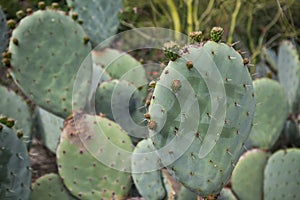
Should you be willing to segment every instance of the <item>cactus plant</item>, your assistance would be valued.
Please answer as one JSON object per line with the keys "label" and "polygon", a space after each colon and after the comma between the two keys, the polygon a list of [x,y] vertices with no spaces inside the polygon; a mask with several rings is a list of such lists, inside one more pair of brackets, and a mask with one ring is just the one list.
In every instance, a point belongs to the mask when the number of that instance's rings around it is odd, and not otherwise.
{"label": "cactus plant", "polygon": [[0,167],[0,199],[10,199],[27,200],[30,194],[31,172],[28,153],[25,144],[21,141],[16,132],[9,128],[7,122],[6,124],[0,123],[0,156],[1,160]]}
{"label": "cactus plant", "polygon": [[100,43],[106,39],[114,35],[118,29],[119,23],[118,14],[123,5],[121,0],[108,1],[104,0],[87,0],[83,1],[79,0],[67,0],[68,6],[72,8],[72,13],[78,14],[79,19],[83,22],[82,26],[91,39],[94,46],[98,45]]}
{"label": "cactus plant", "polygon": [[[225,185],[231,174],[234,165],[237,161],[242,151],[243,144],[249,135],[255,107],[252,82],[248,69],[244,66],[242,57],[231,46],[213,41],[209,41],[204,44],[192,45],[184,48],[181,57],[174,61],[169,62],[156,85],[149,108],[149,113],[151,117],[149,121],[149,129],[151,138],[161,157],[163,163],[174,177],[185,186],[202,197],[217,195]],[[220,35],[214,33],[214,37],[219,41]],[[187,62],[192,63],[193,67],[187,67]]]}
{"label": "cactus plant", "polygon": [[[130,139],[120,127],[112,121],[102,117],[83,114],[78,113],[66,121],[57,151],[57,161],[59,173],[63,180],[65,185],[73,195],[81,199],[122,199],[126,197],[131,186],[131,177],[129,173],[130,169],[130,159],[123,155],[122,150],[132,153],[133,149]],[[115,167],[124,167],[122,171],[118,171]],[[105,161],[110,162],[105,164]]]}
{"label": "cactus plant", "polygon": [[118,79],[125,80],[132,83],[138,88],[145,86],[148,83],[145,70],[141,64],[141,63],[128,54],[113,49],[107,48],[106,49],[94,51],[92,53],[93,59],[95,63],[103,67],[108,74],[114,79]]}
{"label": "cactus plant", "polygon": [[145,138],[147,133],[146,131],[147,129],[143,126],[143,116],[145,112],[145,109],[143,105],[143,97],[134,85],[124,80],[110,80],[112,81],[103,82],[99,87],[96,92],[95,99],[95,108],[97,114],[102,113],[108,118],[118,123],[127,133],[131,135],[133,140],[138,140],[141,138]]}
{"label": "cactus plant", "polygon": [[272,155],[269,159],[265,168],[264,173],[264,183],[263,181],[264,188],[263,193],[264,191],[264,200],[289,199],[300,199],[300,193],[299,189],[300,183],[300,172],[299,168],[300,164],[300,150],[296,148],[291,148],[284,150],[279,150]]}
{"label": "cactus plant", "polygon": [[220,197],[219,195],[218,200],[237,200],[236,196],[234,195],[232,191],[228,188],[223,188],[220,193]]}
{"label": "cactus plant", "polygon": [[63,128],[63,119],[39,107],[37,107],[35,111],[36,115],[37,125],[37,133],[44,143],[44,144],[51,152],[55,153],[59,140],[62,128]]}
{"label": "cactus plant", "polygon": [[32,191],[30,196],[30,200],[38,200],[42,198],[42,199],[49,200],[76,200],[76,198],[71,195],[68,191],[63,184],[61,179],[57,174],[51,173],[43,176],[38,179],[33,183],[32,187]]}
{"label": "cactus plant", "polygon": [[18,95],[13,91],[6,88],[7,87],[0,86],[0,92],[1,96],[0,101],[0,113],[7,116],[14,118],[15,122],[13,129],[23,135],[21,139],[29,146],[30,144],[31,139],[32,135],[32,119],[30,109],[26,102],[24,101],[22,97]]}
{"label": "cactus plant", "polygon": [[263,58],[271,69],[277,71],[278,69],[278,58],[276,54],[276,52],[269,48],[264,47],[262,50],[262,56]]}
{"label": "cactus plant", "polygon": [[247,148],[258,147],[264,149],[270,149],[274,145],[283,129],[286,120],[288,116],[289,104],[287,96],[285,91],[283,87],[276,81],[266,78],[256,79],[253,83],[256,105],[256,109],[253,122],[254,125],[252,129],[248,139],[246,143]]}
{"label": "cactus plant", "polygon": [[[80,25],[73,21],[71,17],[67,16],[62,12],[57,10],[40,10],[22,19],[12,34],[9,46],[9,50],[12,54],[11,61],[11,74],[14,80],[24,93],[38,105],[47,110],[62,117],[66,117],[71,113],[71,109],[78,109],[71,105],[83,106],[87,100],[88,95],[92,69],[91,58],[88,54],[91,48],[86,39],[86,36]],[[82,78],[80,88],[75,88],[81,92],[77,92],[81,95],[72,98],[74,78]],[[85,77],[76,77],[76,73],[85,58],[85,65],[82,67],[86,70]]]}
{"label": "cactus plant", "polygon": [[[134,182],[140,194],[145,198],[149,200],[159,200],[163,199],[166,195],[166,190],[164,186],[162,175],[162,172],[158,169],[154,171],[146,172],[148,171],[144,172],[141,170],[144,168],[143,165],[150,165],[149,163],[155,162],[159,162],[154,160],[153,161],[152,157],[147,157],[147,153],[150,153],[155,151],[155,149],[153,145],[151,140],[149,138],[143,140],[138,143],[133,152],[132,159],[132,172],[133,170],[132,177]],[[144,155],[142,159],[141,158],[138,154],[142,154]]]}
{"label": "cactus plant", "polygon": [[266,152],[259,149],[253,149],[248,151],[242,155],[233,171],[232,175],[231,180],[232,189],[239,199],[245,199],[243,200],[252,199],[261,199],[263,195],[263,187],[264,173],[264,169],[267,163],[268,158],[270,154]]}
{"label": "cactus plant", "polygon": [[279,81],[282,85],[286,91],[288,95],[289,101],[291,108],[290,110],[294,112],[298,112],[300,108],[300,102],[299,104],[300,94],[300,65],[299,54],[298,54],[296,49],[293,44],[289,41],[284,41],[280,44],[279,48],[278,57],[278,75]]}

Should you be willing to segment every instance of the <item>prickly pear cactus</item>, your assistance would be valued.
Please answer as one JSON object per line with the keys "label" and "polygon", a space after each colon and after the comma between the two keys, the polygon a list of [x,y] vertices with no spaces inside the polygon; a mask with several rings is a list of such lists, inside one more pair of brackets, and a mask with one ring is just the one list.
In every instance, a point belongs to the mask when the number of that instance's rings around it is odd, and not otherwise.
{"label": "prickly pear cactus", "polygon": [[0,86],[0,92],[1,96],[0,101],[0,113],[7,116],[14,118],[15,122],[15,124],[13,128],[16,132],[18,132],[23,135],[21,139],[27,144],[27,147],[30,143],[30,142],[32,135],[32,119],[30,110],[28,106],[22,97],[18,95],[14,92],[7,89],[6,87]]}
{"label": "prickly pear cactus", "polygon": [[27,200],[30,194],[31,172],[29,158],[26,146],[13,130],[9,128],[4,124],[0,123],[0,161],[1,159],[0,168],[0,199],[10,199]]}
{"label": "prickly pear cactus", "polygon": [[[102,117],[82,114],[77,114],[72,118],[68,119],[65,124],[57,151],[57,161],[59,173],[63,180],[65,185],[72,194],[78,198],[87,200],[94,199],[124,199],[128,193],[131,186],[130,166],[130,158],[126,157],[126,153],[131,153],[133,149],[130,139],[120,127],[112,121]],[[120,172],[118,167],[124,167]],[[124,156],[124,151],[126,152]]]}
{"label": "prickly pear cactus", "polygon": [[237,200],[237,199],[233,193],[229,188],[223,188],[220,193],[220,197],[219,195],[218,200]]}
{"label": "prickly pear cactus", "polygon": [[94,46],[98,45],[100,43],[106,39],[114,35],[118,29],[119,23],[118,14],[122,7],[122,1],[120,0],[109,1],[105,0],[84,0],[86,1],[78,0],[67,0],[68,6],[72,8],[72,13],[77,13],[79,18],[83,22],[82,26],[91,39]]}
{"label": "prickly pear cactus", "polygon": [[[145,199],[154,200],[158,200],[163,199],[166,195],[166,191],[164,187],[161,170],[159,169],[158,169],[154,171],[148,171],[146,172],[140,171],[144,168],[143,165],[149,165],[149,162],[158,162],[153,160],[149,157],[151,156],[147,157],[147,153],[154,152],[155,150],[151,140],[150,139],[146,139],[141,141],[140,141],[135,148],[133,152],[132,159],[131,164],[132,162],[132,172],[133,170],[132,177],[134,182],[139,192]],[[144,154],[143,159],[137,154]]]}
{"label": "prickly pear cactus", "polygon": [[95,109],[97,114],[102,113],[108,118],[116,122],[129,134],[137,139],[146,137],[147,130],[143,125],[143,121],[145,110],[143,102],[143,97],[134,85],[124,80],[112,80],[101,83],[99,87],[96,92],[95,99]]}
{"label": "prickly pear cactus", "polygon": [[38,179],[33,183],[32,187],[32,191],[30,196],[30,200],[37,200],[41,199],[48,200],[76,200],[76,198],[71,195],[68,191],[63,184],[61,179],[57,174],[51,173],[43,176]]}
{"label": "prickly pear cactus", "polygon": [[[7,41],[8,40],[7,37],[7,30],[6,19],[5,15],[2,10],[1,5],[0,8],[0,54],[2,54],[2,52],[6,49]],[[1,67],[1,63],[0,65]]]}
{"label": "prickly pear cactus", "polygon": [[249,151],[248,151],[242,155],[233,171],[231,179],[232,189],[239,199],[249,200],[256,199],[260,199],[263,195],[263,187],[264,173],[264,169],[267,163],[268,158],[270,154],[266,152],[259,149],[254,149]]}
{"label": "prickly pear cactus", "polygon": [[264,175],[264,200],[295,199],[300,199],[300,193],[299,189],[300,183],[300,172],[299,168],[300,164],[300,151],[297,147],[284,150],[280,150],[274,153],[269,159],[265,168]]}
{"label": "prickly pear cactus", "polygon": [[169,62],[156,85],[149,108],[150,119],[149,124],[150,135],[154,145],[157,149],[163,163],[174,177],[185,186],[202,197],[215,196],[219,193],[229,179],[234,166],[242,151],[242,147],[249,134],[254,113],[255,104],[252,81],[247,68],[244,64],[242,57],[231,47],[226,44],[209,41],[204,44],[191,45],[182,49],[181,57],[174,61]]}
{"label": "prickly pear cactus", "polygon": [[132,83],[138,88],[145,86],[148,83],[145,70],[141,64],[141,63],[128,54],[113,49],[107,48],[106,49],[99,51],[93,51],[92,54],[94,62],[99,65],[103,67],[108,74],[114,79],[118,79],[125,80]]}
{"label": "prickly pear cactus", "polygon": [[185,187],[183,186],[182,185],[178,193],[178,200],[197,200],[197,196],[196,194]]}
{"label": "prickly pear cactus", "polygon": [[269,64],[270,68],[272,68],[274,70],[278,70],[278,58],[275,51],[269,48],[264,47],[262,50],[262,56],[265,61]]}
{"label": "prickly pear cactus", "polygon": [[291,108],[292,111],[294,111],[298,112],[300,108],[300,102],[299,104],[300,94],[300,65],[299,54],[298,54],[296,49],[290,41],[283,41],[280,45],[278,55],[278,74],[279,80],[282,85],[286,91],[288,95],[289,101]]}
{"label": "prickly pear cactus", "polygon": [[286,120],[288,116],[289,104],[288,100],[287,95],[283,87],[276,81],[266,78],[261,78],[263,79],[258,79],[253,82],[254,90],[256,105],[256,111],[255,111],[252,130],[246,143],[247,148],[257,147],[264,149],[270,149],[274,145],[283,129]]}
{"label": "prickly pear cactus", "polygon": [[51,152],[55,153],[59,140],[63,126],[63,122],[64,122],[63,118],[61,118],[39,107],[38,106],[35,110],[37,123],[37,133],[44,143],[44,144]]}
{"label": "prickly pear cactus", "polygon": [[[77,22],[73,21],[72,18],[57,10],[39,10],[21,20],[16,29],[13,31],[9,46],[9,50],[12,54],[11,61],[11,74],[14,80],[24,93],[38,105],[43,108],[62,117],[66,117],[74,110],[80,109],[85,103],[88,98],[92,68],[91,57],[87,55],[91,49],[90,45],[83,30]],[[74,79],[82,79],[80,87],[75,88],[79,95],[72,98]],[[85,70],[84,76],[76,77],[76,74],[83,60],[85,64],[81,68]]]}

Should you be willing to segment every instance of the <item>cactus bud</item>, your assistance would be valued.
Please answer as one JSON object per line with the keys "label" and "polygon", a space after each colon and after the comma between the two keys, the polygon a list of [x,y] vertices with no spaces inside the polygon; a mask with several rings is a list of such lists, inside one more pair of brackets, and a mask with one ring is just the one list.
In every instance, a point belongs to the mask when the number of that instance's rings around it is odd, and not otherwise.
{"label": "cactus bud", "polygon": [[193,32],[189,33],[189,37],[193,40],[191,41],[194,42],[200,43],[202,41],[203,35],[202,31],[195,31],[197,32]]}
{"label": "cactus bud", "polygon": [[41,10],[45,10],[46,7],[45,2],[42,1],[38,3],[38,8]]}
{"label": "cactus bud", "polygon": [[219,42],[222,38],[224,31],[225,30],[221,27],[213,27],[210,34],[211,35],[211,39],[215,42]]}
{"label": "cactus bud", "polygon": [[21,10],[20,10],[16,12],[16,16],[18,20],[19,18],[19,20],[23,18],[25,15],[25,13]]}
{"label": "cactus bud", "polygon": [[14,29],[16,25],[16,21],[12,19],[11,19],[7,21],[7,25],[10,29]]}
{"label": "cactus bud", "polygon": [[174,42],[170,41],[171,42],[168,42],[164,44],[164,48],[162,49],[164,49],[165,57],[171,60],[171,61],[175,61],[179,56],[178,53],[179,55],[179,45]]}

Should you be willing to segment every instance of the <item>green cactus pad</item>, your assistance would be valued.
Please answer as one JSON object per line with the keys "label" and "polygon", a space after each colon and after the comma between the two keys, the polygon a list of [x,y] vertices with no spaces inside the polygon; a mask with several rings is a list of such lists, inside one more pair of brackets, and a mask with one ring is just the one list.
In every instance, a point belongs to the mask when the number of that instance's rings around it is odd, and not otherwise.
{"label": "green cactus pad", "polygon": [[300,91],[300,67],[299,54],[298,54],[296,49],[290,41],[283,41],[280,45],[279,49],[278,58],[278,77],[281,84],[282,84],[288,95],[289,100],[292,111],[298,111],[299,107]]}
{"label": "green cactus pad", "polygon": [[183,186],[182,185],[178,193],[178,198],[176,199],[181,200],[197,200],[197,196],[196,194],[185,187]]}
{"label": "green cactus pad", "polygon": [[37,107],[35,113],[36,111],[37,123],[37,133],[40,138],[41,136],[41,138],[45,145],[51,152],[55,153],[59,140],[63,126],[63,124],[64,120],[61,118],[39,107]]}
{"label": "green cactus pad", "polygon": [[28,154],[27,149],[24,143],[18,138],[16,133],[5,125],[0,123],[0,177],[0,199],[5,199],[26,200],[29,198],[30,192],[31,175],[30,162]]}
{"label": "green cactus pad", "polygon": [[269,159],[265,168],[264,175],[264,200],[271,200],[292,199],[300,199],[300,189],[299,191],[300,183],[300,172],[299,168],[300,164],[300,149],[294,148],[284,150],[280,150],[274,153]]}
{"label": "green cactus pad", "polygon": [[264,149],[270,149],[274,145],[283,129],[286,120],[288,116],[288,111],[289,105],[287,96],[285,91],[283,87],[276,81],[266,78],[261,78],[263,79],[258,79],[253,82],[255,98],[256,102],[256,111],[255,111],[252,130],[246,143],[247,148],[257,147]]}
{"label": "green cactus pad", "polygon": [[[153,160],[149,157],[147,159],[147,153],[149,153],[155,151],[155,149],[150,139],[144,139],[138,143],[133,152],[132,159],[132,172],[133,170],[132,177],[134,182],[139,192],[145,199],[154,200],[158,200],[162,199],[166,196],[166,192],[162,178],[162,173],[160,169],[154,170],[156,171],[146,172],[140,172],[141,169],[143,169],[143,165],[149,165],[149,162],[158,162]],[[139,154],[144,154],[144,156],[142,160],[140,156],[136,156]]]}
{"label": "green cactus pad", "polygon": [[[88,99],[89,85],[92,69],[91,59],[88,55],[91,48],[89,44],[84,44],[84,40],[85,34],[82,28],[68,16],[61,12],[56,10],[39,10],[21,20],[17,27],[12,34],[12,38],[9,45],[9,49],[12,54],[11,62],[12,66],[11,74],[14,80],[26,95],[34,101],[37,105],[62,117],[66,117],[70,114],[72,110],[83,109],[79,106],[85,105],[86,100]],[[79,95],[72,98],[73,90],[73,85],[76,78],[82,79],[80,87],[76,89]],[[76,77],[77,71],[85,58],[85,64],[83,67],[86,76]],[[75,107],[72,108],[72,102]]]}
{"label": "green cactus pad", "polygon": [[118,79],[125,80],[132,83],[138,88],[145,86],[148,83],[145,70],[141,64],[141,63],[128,54],[113,49],[107,48],[106,49],[99,51],[93,51],[92,54],[94,62],[99,65],[103,67],[108,74],[114,79]]}
{"label": "green cactus pad", "polygon": [[223,188],[220,193],[220,197],[219,195],[218,200],[237,200],[237,199],[233,193],[229,188]]}
{"label": "green cactus pad", "polygon": [[99,87],[96,92],[95,99],[95,105],[96,113],[98,114],[102,113],[108,118],[116,122],[130,135],[137,138],[142,138],[146,137],[147,130],[143,124],[144,113],[146,112],[143,102],[143,97],[134,85],[124,80],[112,80],[101,83]]}
{"label": "green cactus pad", "polygon": [[17,95],[16,93],[12,91],[7,89],[6,87],[0,86],[0,96],[1,94],[0,103],[0,113],[6,116],[11,117],[15,120],[15,124],[13,128],[16,132],[21,132],[23,135],[22,140],[29,146],[31,140],[32,134],[32,119],[30,109],[29,107],[21,96]]}
{"label": "green cactus pad", "polygon": [[264,169],[268,160],[269,154],[264,151],[257,149],[253,149],[248,151],[242,155],[237,164],[232,174],[231,181],[232,189],[239,199],[248,200],[257,199],[261,199],[263,192]]}
{"label": "green cactus pad", "polygon": [[[167,166],[169,173],[185,186],[202,197],[210,195],[217,195],[225,185],[231,174],[234,165],[237,161],[242,151],[243,144],[249,135],[255,107],[252,82],[248,69],[244,66],[242,57],[231,47],[223,43],[210,41],[202,45],[194,45],[186,47],[181,51],[185,52],[174,62],[169,62],[156,85],[149,108],[150,120],[156,124],[155,129],[149,129],[151,138],[162,160],[163,164]],[[174,93],[171,88],[173,80],[180,80],[181,88]],[[185,66],[191,60],[194,68],[189,69]]]}
{"label": "green cactus pad", "polygon": [[[0,8],[0,56],[2,53],[6,48],[7,42],[8,44],[7,32],[6,17],[2,10],[1,5]],[[0,65],[1,67],[1,62]]]}
{"label": "green cactus pad", "polygon": [[86,1],[78,0],[67,0],[68,6],[72,7],[72,12],[77,13],[80,21],[81,19],[83,22],[82,26],[91,39],[94,46],[98,45],[100,43],[106,39],[116,34],[119,24],[118,14],[122,7],[122,1],[120,0],[109,1],[105,0],[84,0]]}
{"label": "green cactus pad", "polygon": [[41,200],[39,199],[48,200],[75,200],[78,198],[73,197],[68,191],[63,184],[62,181],[58,175],[53,173],[51,173],[43,176],[38,179],[33,183],[32,187],[32,191],[30,196],[30,200]]}
{"label": "green cactus pad", "polygon": [[[74,117],[65,121],[65,126],[61,136],[60,143],[57,150],[57,161],[59,173],[63,180],[65,185],[72,194],[78,198],[87,200],[94,199],[124,199],[128,193],[131,186],[131,177],[129,173],[125,172],[130,170],[130,159],[123,155],[123,150],[130,154],[133,150],[133,149],[130,139],[122,129],[115,123],[103,117],[80,114],[76,114]],[[120,166],[127,168],[122,171],[119,171],[114,168]]]}
{"label": "green cactus pad", "polygon": [[269,64],[270,68],[272,68],[274,70],[278,70],[278,58],[276,54],[276,52],[271,49],[267,48],[264,47],[262,50],[262,56],[265,61]]}

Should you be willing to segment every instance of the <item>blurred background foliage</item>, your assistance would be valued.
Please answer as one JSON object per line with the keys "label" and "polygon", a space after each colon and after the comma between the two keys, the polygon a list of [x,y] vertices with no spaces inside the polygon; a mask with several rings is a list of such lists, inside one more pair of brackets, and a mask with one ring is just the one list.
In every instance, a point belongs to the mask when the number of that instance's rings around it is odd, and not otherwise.
{"label": "blurred background foliage", "polygon": [[[143,27],[163,27],[187,34],[192,31],[196,31],[201,30],[207,39],[209,36],[209,30],[214,26],[220,26],[224,28],[225,32],[223,39],[229,43],[240,42],[237,47],[245,51],[253,64],[259,61],[261,52],[263,47],[270,48],[276,47],[281,39],[291,39],[298,47],[300,43],[300,0],[150,0],[146,1],[136,0],[123,0],[123,8],[120,12],[120,20],[122,25],[119,30],[120,32],[129,29]],[[19,10],[25,10],[29,7],[35,9],[39,0],[0,0],[0,4],[9,18],[15,18],[15,13]],[[44,0],[47,6],[54,2],[58,2],[63,10],[67,10],[66,0]]]}
{"label": "blurred background foliage", "polygon": [[300,35],[300,0],[152,0],[148,1],[132,0],[124,0],[124,8],[121,12],[120,19],[124,29],[139,27],[147,27],[149,26],[169,28],[184,33],[201,30],[207,38],[208,37],[210,28],[214,26],[222,26],[225,30],[224,39],[229,43],[240,42],[239,47],[246,51],[251,58],[252,63],[257,63],[263,47],[271,48],[277,46],[278,42],[284,39],[291,39],[298,44],[300,43],[299,35]]}

